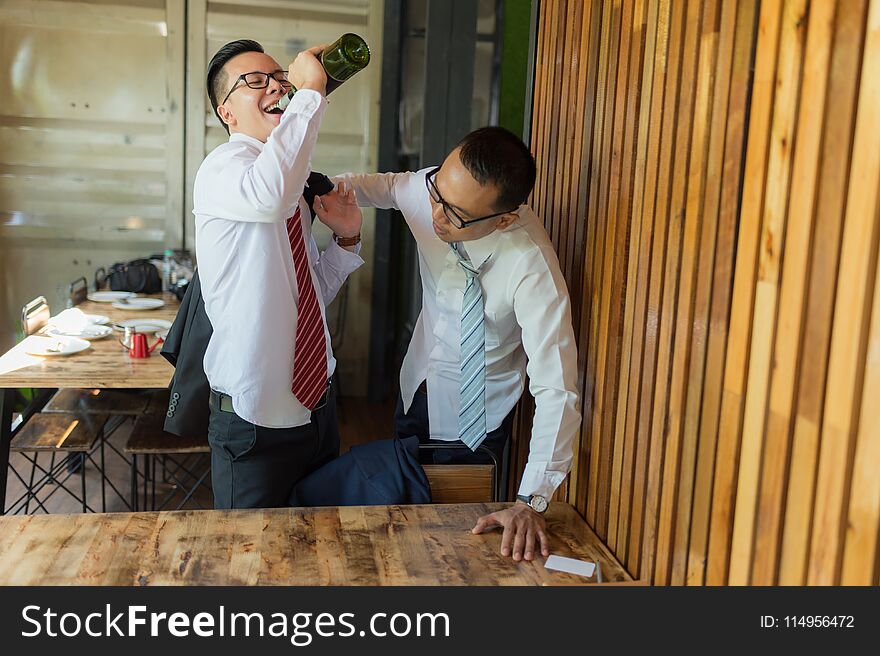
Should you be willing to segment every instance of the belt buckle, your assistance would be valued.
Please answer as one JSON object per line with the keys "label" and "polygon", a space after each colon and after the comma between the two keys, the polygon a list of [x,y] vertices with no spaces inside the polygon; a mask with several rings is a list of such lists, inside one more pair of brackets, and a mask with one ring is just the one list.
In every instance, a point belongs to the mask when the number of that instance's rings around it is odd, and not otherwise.
{"label": "belt buckle", "polygon": [[209,398],[209,405],[212,409],[216,408],[219,412],[234,413],[234,409],[232,405],[232,400],[230,396],[212,389]]}

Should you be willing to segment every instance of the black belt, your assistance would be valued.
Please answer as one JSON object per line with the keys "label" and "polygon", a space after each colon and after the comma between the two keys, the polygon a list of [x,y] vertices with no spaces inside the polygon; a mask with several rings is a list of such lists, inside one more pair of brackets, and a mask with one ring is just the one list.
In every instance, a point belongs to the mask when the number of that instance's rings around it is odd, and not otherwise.
{"label": "black belt", "polygon": [[223,412],[234,413],[231,396],[218,392],[212,389],[210,395],[209,404],[212,409],[218,409]]}
{"label": "black belt", "polygon": [[[232,398],[228,395],[224,393],[218,392],[212,389],[210,394],[209,405],[212,408],[219,408],[221,412],[235,413],[232,402]],[[327,380],[327,388],[313,410],[318,410],[325,406],[328,400],[331,389],[331,380]]]}

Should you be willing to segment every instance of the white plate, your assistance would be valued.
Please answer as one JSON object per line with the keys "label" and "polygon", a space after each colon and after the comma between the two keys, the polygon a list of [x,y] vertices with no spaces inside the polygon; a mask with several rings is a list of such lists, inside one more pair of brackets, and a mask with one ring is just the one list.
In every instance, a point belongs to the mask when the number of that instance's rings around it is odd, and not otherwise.
{"label": "white plate", "polygon": [[90,323],[98,325],[105,325],[109,324],[110,320],[108,316],[91,314],[84,314],[85,317]]}
{"label": "white plate", "polygon": [[154,298],[131,298],[126,300],[114,302],[112,305],[116,308],[126,310],[153,310],[161,307],[165,304],[163,300]]}
{"label": "white plate", "polygon": [[88,299],[95,302],[113,302],[136,297],[136,293],[124,291],[99,291],[86,294]]}
{"label": "white plate", "polygon": [[64,356],[69,355],[83,351],[90,347],[89,341],[73,337],[31,336],[23,342],[25,352],[31,355],[42,356]]}
{"label": "white plate", "polygon": [[109,317],[103,315],[89,314],[85,314],[78,308],[69,308],[64,310],[59,314],[49,319],[48,322],[49,326],[59,327],[66,329],[78,329],[86,326],[99,324],[102,325],[109,323]]}
{"label": "white plate", "polygon": [[124,330],[124,328],[129,327],[133,330],[142,333],[155,333],[158,331],[167,331],[172,325],[171,321],[160,319],[130,319],[115,323],[113,327],[120,331]]}
{"label": "white plate", "polygon": [[95,340],[104,338],[112,334],[112,330],[109,326],[92,324],[78,328],[64,328],[50,326],[45,333],[52,335],[81,338],[88,340]]}

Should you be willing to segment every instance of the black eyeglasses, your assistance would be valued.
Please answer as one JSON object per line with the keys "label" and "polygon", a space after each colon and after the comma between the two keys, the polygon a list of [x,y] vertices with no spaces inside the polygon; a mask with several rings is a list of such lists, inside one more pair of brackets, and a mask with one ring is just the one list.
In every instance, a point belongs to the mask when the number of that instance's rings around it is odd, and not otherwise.
{"label": "black eyeglasses", "polygon": [[280,70],[270,74],[257,71],[243,74],[238,77],[230,90],[219,106],[224,104],[234,90],[239,87],[239,83],[243,80],[249,88],[256,89],[262,89],[268,87],[270,78],[280,82],[283,87],[288,88],[293,88],[288,79],[288,72]]}
{"label": "black eyeglasses", "polygon": [[427,173],[425,180],[427,189],[432,200],[442,206],[445,215],[456,228],[463,229],[472,224],[498,217],[516,210],[500,212],[473,219],[466,220],[450,205],[441,196],[434,180],[441,167],[437,167]]}

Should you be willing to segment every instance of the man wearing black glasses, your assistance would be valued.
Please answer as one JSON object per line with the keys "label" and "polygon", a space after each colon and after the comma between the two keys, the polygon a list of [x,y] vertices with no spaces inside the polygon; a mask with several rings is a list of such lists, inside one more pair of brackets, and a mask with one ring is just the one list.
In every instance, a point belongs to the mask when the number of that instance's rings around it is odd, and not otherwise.
{"label": "man wearing black glasses", "polygon": [[[335,367],[324,311],[348,275],[364,263],[358,255],[361,213],[351,192],[333,191],[334,212],[326,213],[319,199],[315,204],[319,218],[334,231],[335,241],[320,255],[312,237],[308,208],[302,196],[310,170],[310,159],[325,108],[326,75],[316,56],[321,47],[300,53],[286,71],[254,41],[239,40],[222,47],[208,65],[207,89],[214,111],[231,138],[208,154],[195,177],[194,196],[197,256],[206,311],[213,330],[203,361],[211,388],[208,438],[212,451],[212,481],[216,508],[273,507],[287,505],[292,488],[301,478],[338,455],[339,441],[334,394],[329,382]],[[295,86],[298,90],[284,113],[278,107],[278,101]]]}
{"label": "man wearing black glasses", "polygon": [[395,419],[398,436],[418,435],[421,441],[465,445],[459,449],[436,449],[434,462],[480,462],[479,446],[487,446],[501,463],[511,433],[514,408],[524,389],[526,373],[536,405],[528,460],[514,506],[481,518],[473,530],[477,533],[493,525],[503,525],[502,554],[532,560],[537,544],[545,556],[550,552],[542,514],[549,499],[571,468],[573,439],[580,424],[577,388],[577,360],[568,293],[552,244],[538,217],[524,203],[535,182],[535,163],[522,140],[503,128],[487,127],[468,134],[439,167],[415,172],[341,176],[354,187],[361,206],[400,209],[418,245],[423,304],[400,374],[401,395]]}

